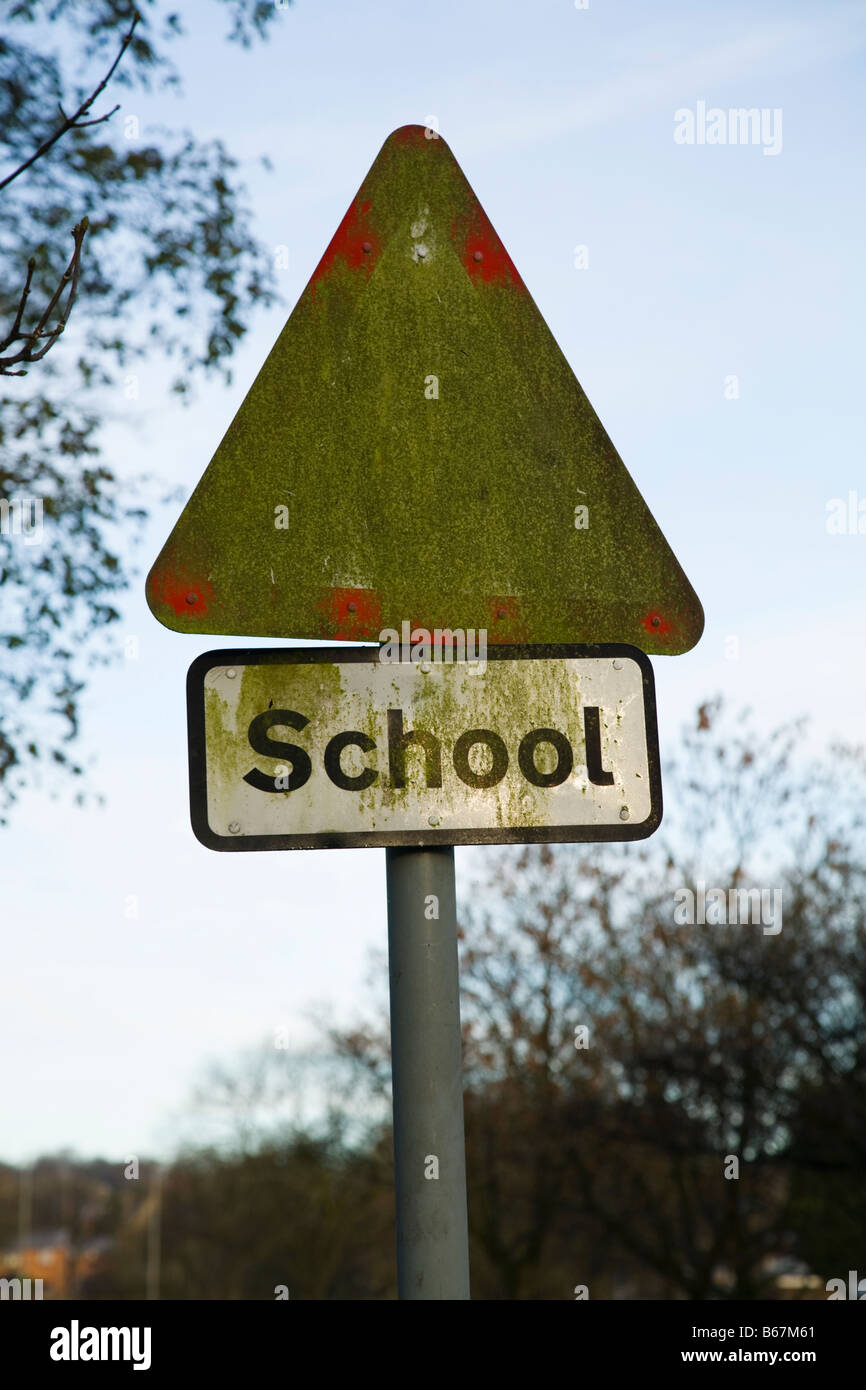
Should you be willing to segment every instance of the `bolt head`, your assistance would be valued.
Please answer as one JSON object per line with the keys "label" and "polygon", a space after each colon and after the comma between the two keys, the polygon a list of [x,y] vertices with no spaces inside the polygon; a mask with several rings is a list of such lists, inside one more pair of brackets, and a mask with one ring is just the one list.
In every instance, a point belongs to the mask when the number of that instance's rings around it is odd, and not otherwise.
{"label": "bolt head", "polygon": [[625,806],[621,808],[619,815],[622,821],[628,820],[630,815],[629,808]]}
{"label": "bolt head", "polygon": [[226,672],[227,678],[232,679],[236,677],[237,673],[236,668],[229,668]]}
{"label": "bolt head", "polygon": [[480,262],[483,258],[483,254],[480,250],[476,250],[473,254],[473,258],[475,262]]}
{"label": "bolt head", "polygon": [[347,605],[347,611],[354,614],[357,610],[357,605],[355,601],[350,601]]}
{"label": "bolt head", "polygon": [[238,834],[241,828],[240,823],[234,821],[229,824],[229,832],[232,834]]}
{"label": "bolt head", "polygon": [[362,250],[365,254],[369,254],[372,250],[372,245],[369,241],[365,241],[362,245]]}
{"label": "bolt head", "polygon": [[613,669],[618,671],[624,669],[621,660],[617,659],[613,659]]}
{"label": "bolt head", "polygon": [[186,593],[185,600],[188,605],[194,605],[198,600],[198,596],[195,592],[191,592]]}
{"label": "bolt head", "polygon": [[428,816],[428,824],[432,827],[437,827],[440,823],[440,818],[439,814],[434,812]]}
{"label": "bolt head", "polygon": [[651,619],[652,626],[657,628],[661,625],[661,620],[659,616],[654,615]]}

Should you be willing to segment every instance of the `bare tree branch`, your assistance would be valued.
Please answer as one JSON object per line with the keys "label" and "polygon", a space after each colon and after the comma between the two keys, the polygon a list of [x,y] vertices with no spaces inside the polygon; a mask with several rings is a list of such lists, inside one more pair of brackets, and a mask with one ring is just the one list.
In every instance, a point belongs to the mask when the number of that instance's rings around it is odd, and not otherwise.
{"label": "bare tree branch", "polygon": [[[0,343],[0,376],[22,376],[27,374],[25,370],[11,370],[22,362],[32,363],[41,360],[64,330],[76,297],[80,272],[82,244],[90,223],[86,217],[73,229],[74,247],[71,258],[52,297],[32,331],[22,333],[21,325],[30,292],[35,263],[33,257],[29,260],[25,282],[11,330]],[[69,293],[55,325],[47,327],[67,287]],[[21,345],[9,355],[3,356],[17,343]]]}
{"label": "bare tree branch", "polygon": [[[76,297],[80,273],[82,244],[89,225],[86,217],[73,229],[74,247],[71,258],[50,301],[32,331],[22,333],[21,328],[31,289],[36,260],[29,259],[26,277],[11,330],[0,343],[0,376],[22,376],[27,374],[24,369],[14,370],[21,362],[31,363],[41,360],[63,332]],[[141,16],[136,12],[115,59],[105,76],[71,116],[67,116],[60,102],[58,106],[62,122],[52,135],[42,143],[30,157],[0,182],[0,192],[45,154],[71,129],[80,129],[104,123],[120,108],[118,104],[102,116],[84,120],[95,101],[107,86],[129,45]],[[68,290],[66,301],[54,326],[48,326],[63,295]],[[7,352],[18,344],[17,350]]]}
{"label": "bare tree branch", "polygon": [[141,16],[136,12],[131,25],[123,39],[118,53],[109,70],[98,85],[71,117],[66,117],[61,106],[59,107],[63,121],[56,131],[26,160],[15,170],[0,182],[0,192],[42,156],[64,135],[71,129],[87,127],[105,122],[119,109],[118,105],[104,115],[87,121],[81,120],[89,111],[93,103],[105,88],[113,75],[131,41],[135,29]]}

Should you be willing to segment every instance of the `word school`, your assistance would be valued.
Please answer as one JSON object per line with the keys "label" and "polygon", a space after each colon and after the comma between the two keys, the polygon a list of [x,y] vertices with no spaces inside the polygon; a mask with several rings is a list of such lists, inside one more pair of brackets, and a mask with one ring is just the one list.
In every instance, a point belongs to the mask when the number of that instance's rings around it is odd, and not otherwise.
{"label": "word school", "polygon": [[[254,717],[248,729],[248,742],[254,751],[264,756],[289,760],[291,768],[269,775],[255,767],[242,779],[255,789],[270,793],[293,791],[307,784],[312,773],[312,761],[306,749],[270,737],[271,727],[282,726],[301,731],[311,722],[302,713],[286,709],[270,709]],[[483,789],[499,784],[509,768],[509,753],[502,736],[489,729],[471,729],[456,738],[451,758],[458,777],[469,787]],[[538,787],[559,786],[571,775],[574,765],[573,747],[565,734],[553,728],[537,728],[529,730],[518,743],[518,765],[526,781]],[[427,788],[442,787],[442,742],[432,731],[404,729],[403,709],[387,710],[388,765],[391,785],[397,789],[406,787],[406,752],[414,746],[422,750]],[[369,765],[356,775],[349,775],[340,764],[343,751],[352,745],[367,755],[378,750],[375,740],[360,730],[351,730],[335,734],[326,745],[323,757],[324,770],[333,784],[345,791],[360,792],[373,785],[380,773]],[[613,773],[603,767],[600,708],[586,705],[583,711],[588,782],[602,787],[614,784]],[[550,772],[541,772],[535,762],[536,749],[543,744],[554,748],[557,763]],[[469,754],[476,745],[485,745],[490,755],[490,767],[484,772],[471,768]]]}

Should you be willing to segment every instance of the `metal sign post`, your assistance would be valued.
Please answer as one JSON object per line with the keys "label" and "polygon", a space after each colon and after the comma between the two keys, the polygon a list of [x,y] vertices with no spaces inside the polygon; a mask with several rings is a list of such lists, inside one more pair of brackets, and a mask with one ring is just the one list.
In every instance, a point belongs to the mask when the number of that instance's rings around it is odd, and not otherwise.
{"label": "metal sign post", "polygon": [[386,850],[397,1241],[398,1290],[400,1299],[466,1299],[470,1297],[455,883],[453,846],[430,848],[390,848]]}
{"label": "metal sign post", "polygon": [[469,1271],[454,855],[454,842],[641,838],[653,831],[662,813],[653,684],[650,662],[639,649],[617,646],[494,648],[483,671],[443,661],[386,663],[368,649],[232,649],[207,653],[195,660],[188,677],[191,813],[196,836],[211,848],[230,851],[386,845],[398,1281],[401,1299],[469,1299]]}
{"label": "metal sign post", "polygon": [[191,820],[197,839],[216,851],[386,847],[399,1287],[404,1299],[469,1298],[453,845],[635,840],[654,833],[662,813],[653,677],[647,654],[672,655],[692,649],[704,629],[701,604],[448,146],[431,128],[405,125],[387,139],[151,570],[145,594],[156,619],[175,631],[375,643],[376,650],[211,651],[192,664],[188,679]]}

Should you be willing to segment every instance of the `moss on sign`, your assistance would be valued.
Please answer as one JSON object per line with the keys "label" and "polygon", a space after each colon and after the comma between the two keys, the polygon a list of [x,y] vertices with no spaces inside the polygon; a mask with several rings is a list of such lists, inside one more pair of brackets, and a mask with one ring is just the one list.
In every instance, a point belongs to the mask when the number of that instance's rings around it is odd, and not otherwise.
{"label": "moss on sign", "polygon": [[164,547],[148,578],[147,599],[157,619],[180,632],[370,641],[406,620],[426,628],[484,629],[494,643],[626,642],[653,653],[681,653],[696,644],[704,624],[700,603],[445,142],[419,125],[398,129],[386,142]]}

